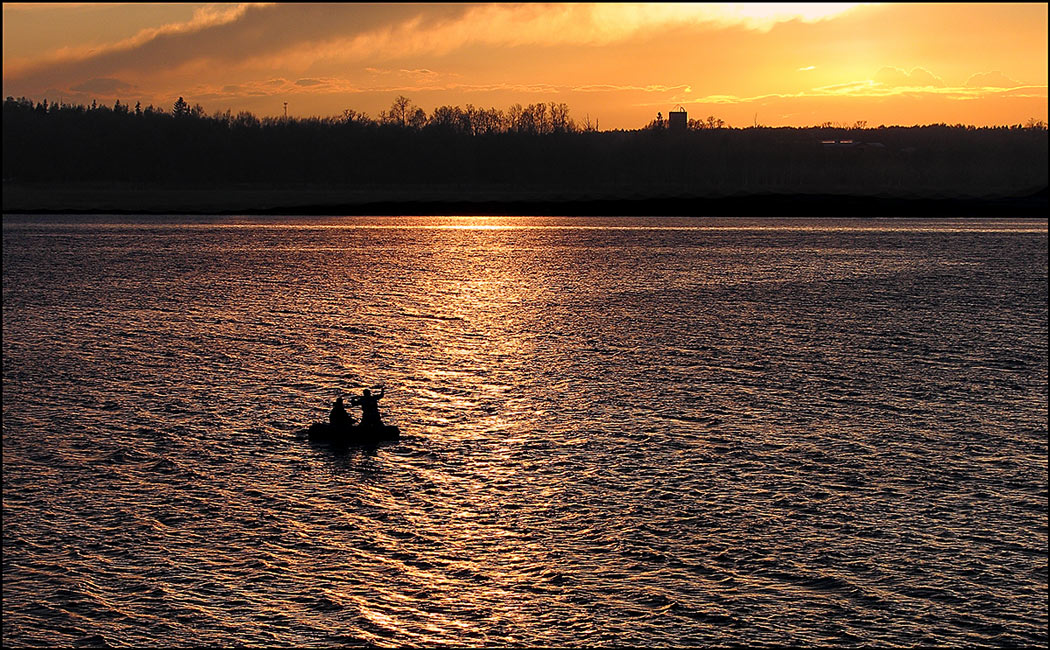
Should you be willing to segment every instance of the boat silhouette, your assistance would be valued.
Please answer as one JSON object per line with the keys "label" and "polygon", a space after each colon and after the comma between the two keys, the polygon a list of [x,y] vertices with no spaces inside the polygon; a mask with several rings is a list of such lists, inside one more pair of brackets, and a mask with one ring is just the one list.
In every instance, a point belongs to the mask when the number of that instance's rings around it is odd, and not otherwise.
{"label": "boat silhouette", "polygon": [[361,424],[335,425],[329,423],[319,422],[311,425],[307,430],[307,437],[312,441],[342,446],[361,445],[372,445],[382,442],[396,441],[400,439],[400,432],[399,427],[392,425],[365,425]]}

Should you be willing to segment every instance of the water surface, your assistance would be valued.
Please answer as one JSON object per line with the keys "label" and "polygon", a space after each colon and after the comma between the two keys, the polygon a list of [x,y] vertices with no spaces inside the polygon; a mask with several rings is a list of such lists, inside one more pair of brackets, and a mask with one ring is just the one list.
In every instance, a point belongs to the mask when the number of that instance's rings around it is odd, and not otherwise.
{"label": "water surface", "polygon": [[[5,645],[179,646],[688,645],[1047,645],[1047,222],[1035,220],[821,220],[521,218],[8,217],[3,222],[3,641]],[[384,416],[405,433],[399,444],[343,452],[313,445],[299,435],[338,394],[385,383]]]}

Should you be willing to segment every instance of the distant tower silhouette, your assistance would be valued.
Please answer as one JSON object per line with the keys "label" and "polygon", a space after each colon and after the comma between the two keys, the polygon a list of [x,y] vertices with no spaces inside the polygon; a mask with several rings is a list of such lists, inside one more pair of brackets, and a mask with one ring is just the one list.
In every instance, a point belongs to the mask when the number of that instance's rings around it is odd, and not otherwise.
{"label": "distant tower silhouette", "polygon": [[674,107],[676,108],[668,113],[668,125],[670,130],[675,131],[682,131],[686,130],[688,121],[687,118],[687,113],[684,107],[680,105]]}
{"label": "distant tower silhouette", "polygon": [[284,117],[286,120],[287,116],[287,110],[288,102],[284,102],[283,104],[284,108]]}

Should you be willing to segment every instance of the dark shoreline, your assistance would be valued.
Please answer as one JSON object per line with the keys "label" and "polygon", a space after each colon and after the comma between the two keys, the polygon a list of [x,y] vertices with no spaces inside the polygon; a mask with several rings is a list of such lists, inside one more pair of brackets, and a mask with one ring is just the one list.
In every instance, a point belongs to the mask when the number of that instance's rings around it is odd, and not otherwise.
{"label": "dark shoreline", "polygon": [[362,216],[422,215],[426,216],[650,216],[789,217],[1047,217],[1050,213],[1047,188],[1021,195],[981,197],[877,196],[819,193],[762,193],[721,196],[672,195],[572,196],[550,192],[428,192],[388,190],[381,192],[352,192],[322,188],[257,190],[201,188],[166,188],[160,189],[107,187],[85,190],[81,188],[4,186],[3,214],[72,214]]}
{"label": "dark shoreline", "polygon": [[838,217],[847,216],[870,217],[1046,217],[1049,211],[1046,196],[1002,199],[912,199],[817,195],[762,195],[756,196],[712,198],[692,198],[688,197],[551,201],[477,201],[439,202],[429,201],[381,202],[351,205],[307,205],[240,212],[244,214],[273,215],[284,214],[309,216],[344,215],[510,216],[649,216],[800,217]]}

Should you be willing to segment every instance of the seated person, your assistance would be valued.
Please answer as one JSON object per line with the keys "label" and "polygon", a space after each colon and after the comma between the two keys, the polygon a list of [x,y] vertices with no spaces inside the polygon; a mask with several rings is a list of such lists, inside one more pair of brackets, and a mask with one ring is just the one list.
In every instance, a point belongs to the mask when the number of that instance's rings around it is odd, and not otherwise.
{"label": "seated person", "polygon": [[354,422],[352,417],[344,408],[343,399],[340,395],[336,400],[330,413],[329,420],[332,426],[337,427],[352,426]]}

